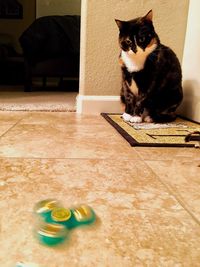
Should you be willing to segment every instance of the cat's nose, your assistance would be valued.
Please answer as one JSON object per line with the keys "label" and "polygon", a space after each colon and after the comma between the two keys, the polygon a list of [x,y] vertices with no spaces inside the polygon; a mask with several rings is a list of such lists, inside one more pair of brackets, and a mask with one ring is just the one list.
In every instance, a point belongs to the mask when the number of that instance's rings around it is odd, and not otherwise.
{"label": "cat's nose", "polygon": [[132,45],[132,41],[130,39],[126,39],[125,43],[130,46]]}

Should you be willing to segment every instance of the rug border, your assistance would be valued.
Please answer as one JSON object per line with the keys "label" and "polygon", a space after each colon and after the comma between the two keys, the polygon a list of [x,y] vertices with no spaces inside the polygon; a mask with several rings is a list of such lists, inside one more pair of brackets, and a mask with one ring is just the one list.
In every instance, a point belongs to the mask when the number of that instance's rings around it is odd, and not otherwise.
{"label": "rug border", "polygon": [[[138,142],[131,136],[122,128],[108,116],[111,115],[119,115],[122,113],[101,113],[101,116],[105,118],[122,136],[133,148],[133,146],[150,147],[195,147],[195,144],[187,144],[189,143],[181,144],[176,144],[178,143],[173,144],[165,143],[167,144],[161,143],[163,144],[158,144],[140,143]],[[194,122],[198,124],[200,124],[200,123],[190,120],[181,116],[178,117],[185,119],[186,119],[189,121]]]}

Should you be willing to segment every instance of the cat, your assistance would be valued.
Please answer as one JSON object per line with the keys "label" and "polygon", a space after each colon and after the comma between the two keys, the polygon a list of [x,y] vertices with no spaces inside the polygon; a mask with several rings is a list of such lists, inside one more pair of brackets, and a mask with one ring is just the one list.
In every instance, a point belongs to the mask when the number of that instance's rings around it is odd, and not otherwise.
{"label": "cat", "polygon": [[119,43],[121,50],[119,58],[119,62],[121,66],[122,75],[121,101],[125,106],[125,111],[122,117],[126,121],[137,123],[146,122],[169,122],[176,119],[176,110],[181,103],[183,98],[182,83],[182,72],[179,60],[174,52],[168,47],[162,44],[156,32],[155,32],[152,20],[153,14],[152,9],[143,17],[141,17],[128,21],[115,20],[119,29]]}

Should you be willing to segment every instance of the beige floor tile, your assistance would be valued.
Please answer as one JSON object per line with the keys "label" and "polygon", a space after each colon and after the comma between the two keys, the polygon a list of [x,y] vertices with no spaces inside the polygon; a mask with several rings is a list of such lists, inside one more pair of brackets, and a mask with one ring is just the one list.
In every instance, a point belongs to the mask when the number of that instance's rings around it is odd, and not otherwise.
{"label": "beige floor tile", "polygon": [[[0,140],[0,216],[1,220],[0,229],[0,266],[9,267],[14,267],[17,261],[33,262],[45,267],[64,267],[68,266],[77,267],[91,266],[104,267],[122,266],[127,267],[182,267],[199,266],[200,258],[200,227],[198,222],[199,216],[199,171],[200,150],[191,148],[133,148],[100,116],[84,116],[73,113],[47,112],[0,112],[0,133],[4,133]],[[33,236],[34,217],[32,212],[34,204],[38,201],[50,197],[59,199],[67,206],[71,206],[81,203],[87,203],[93,207],[99,218],[93,227],[75,230],[70,236],[69,242],[63,246],[56,248],[42,247]],[[147,160],[148,165],[143,161]]]}
{"label": "beige floor tile", "polygon": [[78,124],[96,125],[97,124],[104,125],[104,127],[108,126],[109,125],[111,129],[112,127],[105,120],[102,116],[98,115],[81,115],[76,113],[70,112],[71,113],[63,112],[31,112],[19,123],[26,124],[53,124],[59,125],[60,123],[61,125]]}
{"label": "beige floor tile", "polygon": [[0,111],[0,124],[14,124],[18,122],[23,118],[26,116],[27,116],[28,113],[22,112],[12,112],[4,111]]}
{"label": "beige floor tile", "polygon": [[184,160],[192,160],[190,161],[196,160],[200,160],[200,148],[183,148],[183,150],[178,150],[177,157],[178,158]]}
{"label": "beige floor tile", "polygon": [[6,124],[8,123],[4,124],[1,124],[0,127],[0,137],[4,134],[11,128],[14,126],[11,124]]}
{"label": "beige floor tile", "polygon": [[35,124],[18,124],[3,136],[0,140],[0,157],[19,157],[58,158],[124,158],[139,159],[138,155],[120,135],[117,135],[113,129],[109,127],[103,127],[99,125],[90,126],[81,124],[65,125],[67,126],[59,125]]}
{"label": "beige floor tile", "polygon": [[[156,267],[192,266],[197,267],[200,261],[200,227],[166,189],[151,169],[144,162],[131,160],[83,160],[71,159],[67,160],[11,159],[0,159],[1,170],[0,175],[1,182],[0,186],[1,194],[0,209],[1,225],[0,240],[1,244],[0,261],[3,267],[12,267],[17,261],[34,262],[46,267],[85,267],[96,266],[101,267],[110,266],[139,267],[143,266]],[[73,231],[67,244],[57,248],[42,247],[33,236],[34,217],[32,211],[36,202],[49,197],[61,200],[66,207],[84,203],[91,205],[94,209],[98,217],[97,223],[92,228],[77,229]]]}
{"label": "beige floor tile", "polygon": [[192,159],[200,160],[200,149],[196,148],[184,147],[186,148],[178,147],[135,147],[135,149],[144,161],[145,160],[171,160],[175,158],[178,159],[187,159],[194,160]]}
{"label": "beige floor tile", "polygon": [[182,160],[178,161],[177,160],[163,161],[146,161],[151,168],[159,177],[162,182],[167,185],[176,197],[196,218],[200,222],[200,161],[196,161],[194,157],[193,161],[186,160]]}

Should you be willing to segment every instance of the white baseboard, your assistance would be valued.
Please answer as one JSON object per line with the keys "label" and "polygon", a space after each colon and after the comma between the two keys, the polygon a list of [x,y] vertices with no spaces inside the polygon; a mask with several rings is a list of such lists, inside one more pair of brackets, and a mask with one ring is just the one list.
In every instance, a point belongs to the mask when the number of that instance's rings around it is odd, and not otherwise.
{"label": "white baseboard", "polygon": [[86,114],[99,114],[103,112],[114,113],[118,113],[122,112],[122,107],[120,99],[120,96],[92,96],[78,95],[77,98],[76,107],[77,113]]}

